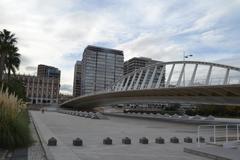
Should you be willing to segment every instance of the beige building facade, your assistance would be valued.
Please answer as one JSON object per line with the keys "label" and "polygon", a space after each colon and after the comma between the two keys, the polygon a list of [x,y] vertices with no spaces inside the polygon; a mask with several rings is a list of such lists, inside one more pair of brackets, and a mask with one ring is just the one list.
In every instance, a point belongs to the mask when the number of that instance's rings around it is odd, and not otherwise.
{"label": "beige building facade", "polygon": [[29,103],[34,104],[54,104],[58,103],[58,99],[60,86],[60,81],[58,78],[46,77],[42,77],[27,75],[16,75],[16,78],[21,81],[22,81],[25,88],[26,96],[27,98]]}

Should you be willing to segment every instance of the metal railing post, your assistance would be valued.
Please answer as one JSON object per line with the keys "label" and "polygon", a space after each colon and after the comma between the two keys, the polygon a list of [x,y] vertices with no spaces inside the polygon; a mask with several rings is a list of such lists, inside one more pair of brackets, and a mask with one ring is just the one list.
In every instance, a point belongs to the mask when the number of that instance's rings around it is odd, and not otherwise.
{"label": "metal railing post", "polygon": [[198,142],[197,140],[198,146],[199,148],[200,146],[200,127],[202,126],[198,126],[198,131],[197,138]]}
{"label": "metal railing post", "polygon": [[213,132],[214,136],[213,134],[214,138],[213,136],[214,140],[214,144],[216,144],[216,126],[214,124],[213,128],[214,126],[213,130],[214,128]]}
{"label": "metal railing post", "polygon": [[239,124],[237,124],[237,140],[239,141],[240,140],[239,135]]}
{"label": "metal railing post", "polygon": [[226,125],[226,144],[228,141],[228,125]]}

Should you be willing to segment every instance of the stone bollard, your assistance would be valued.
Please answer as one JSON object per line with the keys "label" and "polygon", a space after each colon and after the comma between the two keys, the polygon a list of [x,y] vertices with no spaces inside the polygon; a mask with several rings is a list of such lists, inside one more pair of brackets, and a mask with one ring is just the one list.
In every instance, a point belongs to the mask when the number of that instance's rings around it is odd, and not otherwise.
{"label": "stone bollard", "polygon": [[161,137],[159,137],[155,139],[155,143],[160,144],[164,144],[165,142],[163,138]]}
{"label": "stone bollard", "polygon": [[179,139],[176,137],[172,137],[171,139],[170,137],[170,142],[173,143],[179,143]]}
{"label": "stone bollard", "polygon": [[78,138],[77,138],[73,140],[73,145],[76,146],[82,146],[83,144],[83,143],[82,139]]}
{"label": "stone bollard", "polygon": [[56,146],[57,145],[57,141],[56,138],[53,137],[49,139],[48,142],[48,146]]}
{"label": "stone bollard", "polygon": [[131,144],[131,139],[128,137],[126,137],[122,139],[122,144]]}
{"label": "stone bollard", "polygon": [[192,143],[192,138],[188,137],[185,137],[184,140],[185,143]]}
{"label": "stone bollard", "polygon": [[108,137],[103,140],[103,144],[108,145],[112,145],[112,139],[109,137]]}
{"label": "stone bollard", "polygon": [[[201,137],[199,137],[200,141],[199,140],[200,143],[204,143],[205,142],[205,138]],[[198,142],[198,138],[195,140]]]}
{"label": "stone bollard", "polygon": [[139,139],[139,143],[144,144],[148,144],[148,139],[145,137],[143,137]]}

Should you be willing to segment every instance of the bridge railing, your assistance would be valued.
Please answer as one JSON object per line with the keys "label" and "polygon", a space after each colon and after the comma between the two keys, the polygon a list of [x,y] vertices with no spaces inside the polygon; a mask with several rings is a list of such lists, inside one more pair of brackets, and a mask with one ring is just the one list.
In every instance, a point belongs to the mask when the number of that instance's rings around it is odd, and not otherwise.
{"label": "bridge railing", "polygon": [[[206,143],[211,143],[215,144],[222,145],[225,147],[231,147],[236,142],[240,142],[240,124],[224,124],[222,125],[199,125],[198,128],[197,135],[197,139],[199,140],[202,138],[204,138]],[[202,145],[201,144],[201,141],[197,141],[198,146]]]}

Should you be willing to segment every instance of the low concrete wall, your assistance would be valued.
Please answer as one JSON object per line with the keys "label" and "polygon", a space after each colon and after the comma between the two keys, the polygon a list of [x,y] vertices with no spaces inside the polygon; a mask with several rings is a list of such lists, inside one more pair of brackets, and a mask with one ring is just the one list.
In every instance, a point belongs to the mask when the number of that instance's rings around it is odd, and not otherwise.
{"label": "low concrete wall", "polygon": [[[135,114],[117,113],[119,112],[113,113],[106,113],[105,111],[104,115],[112,116],[125,117],[131,118],[146,119],[150,120],[163,121],[177,123],[195,124],[218,124],[227,123],[223,121],[214,120],[194,119],[187,119],[179,118],[169,117],[165,117],[154,115],[149,115]],[[232,123],[234,123],[233,121]]]}

